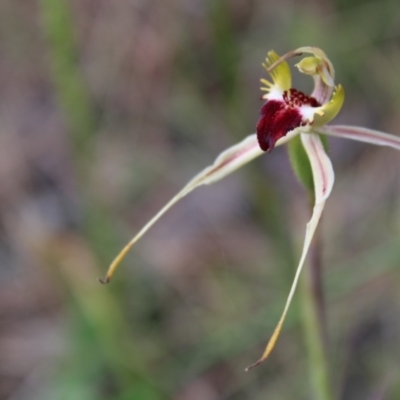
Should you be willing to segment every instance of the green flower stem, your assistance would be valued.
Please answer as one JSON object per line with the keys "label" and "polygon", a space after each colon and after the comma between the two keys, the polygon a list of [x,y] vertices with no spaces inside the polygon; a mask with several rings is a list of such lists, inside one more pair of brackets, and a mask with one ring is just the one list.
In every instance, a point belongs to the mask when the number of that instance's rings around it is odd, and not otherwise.
{"label": "green flower stem", "polygon": [[300,285],[299,293],[301,298],[302,316],[303,327],[308,355],[311,380],[314,398],[317,400],[333,400],[333,396],[329,376],[329,369],[326,355],[327,341],[322,281],[322,267],[320,254],[321,252],[321,243],[317,228],[310,250],[310,261],[308,266],[304,269]]}
{"label": "green flower stem", "polygon": [[328,342],[327,326],[325,304],[325,299],[323,287],[322,266],[322,261],[321,257],[322,243],[319,229],[317,229],[309,254],[309,280],[310,290],[313,296],[313,300],[315,305],[318,323],[321,334],[323,344],[325,349],[327,348]]}

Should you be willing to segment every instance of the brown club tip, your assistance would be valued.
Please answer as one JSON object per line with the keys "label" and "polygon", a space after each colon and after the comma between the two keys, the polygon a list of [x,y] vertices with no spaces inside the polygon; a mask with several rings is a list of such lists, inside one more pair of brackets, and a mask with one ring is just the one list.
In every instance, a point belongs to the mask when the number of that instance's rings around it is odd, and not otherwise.
{"label": "brown club tip", "polygon": [[110,281],[110,279],[107,275],[104,279],[102,278],[98,278],[98,281],[102,284],[108,284]]}

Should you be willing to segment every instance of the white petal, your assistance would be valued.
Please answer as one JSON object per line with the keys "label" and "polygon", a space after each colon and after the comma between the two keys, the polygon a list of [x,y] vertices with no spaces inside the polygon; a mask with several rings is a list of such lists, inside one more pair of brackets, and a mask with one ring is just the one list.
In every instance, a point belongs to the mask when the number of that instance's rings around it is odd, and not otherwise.
{"label": "white petal", "polygon": [[212,165],[206,168],[193,178],[181,191],[182,197],[191,191],[196,187],[200,185],[209,184],[216,182],[259,156],[264,153],[259,146],[256,135],[252,134],[239,143],[227,149],[218,156]]}
{"label": "white petal", "polygon": [[309,158],[313,174],[315,197],[315,203],[317,204],[326,200],[329,196],[333,187],[334,179],[334,173],[332,164],[324,149],[324,148],[318,135],[314,134],[308,134],[304,133],[300,135],[305,150]]}
{"label": "white petal", "polygon": [[[99,281],[106,284],[111,278],[120,263],[133,246],[154,224],[162,216],[176,203],[182,198],[199,186],[211,184],[223,178],[264,153],[260,148],[257,139],[256,134],[252,134],[239,143],[229,148],[220,154],[212,165],[204,169],[191,180],[187,184],[184,188],[163,207],[138,233],[121,251],[114,260],[110,266],[104,279]],[[300,132],[297,128],[284,137],[277,141],[276,146],[282,145]]]}
{"label": "white petal", "polygon": [[331,162],[326,154],[322,144],[318,135],[314,134],[309,134],[303,133],[301,136],[302,142],[310,161],[313,175],[315,194],[315,204],[313,210],[312,216],[306,227],[306,233],[301,256],[291,288],[282,314],[280,319],[267,345],[261,358],[255,363],[246,368],[246,371],[262,363],[269,355],[273,349],[279,336],[290,305],[295,292],[303,265],[322,212],[324,207],[325,201],[329,195],[332,189],[334,181],[334,174]]}
{"label": "white petal", "polygon": [[381,146],[386,146],[394,148],[400,151],[400,137],[392,135],[382,132],[374,130],[361,127],[353,126],[332,125],[328,125],[321,128],[317,128],[319,133],[343,138],[355,140]]}

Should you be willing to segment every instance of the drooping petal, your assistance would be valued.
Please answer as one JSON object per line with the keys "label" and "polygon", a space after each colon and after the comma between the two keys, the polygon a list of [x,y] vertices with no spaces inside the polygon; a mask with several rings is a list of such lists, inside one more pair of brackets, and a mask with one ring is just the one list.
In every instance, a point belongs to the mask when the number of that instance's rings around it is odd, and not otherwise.
{"label": "drooping petal", "polygon": [[385,146],[391,147],[395,149],[400,150],[400,137],[389,134],[379,131],[356,126],[334,125],[329,125],[317,129],[318,133],[324,134],[341,138],[350,139],[376,145]]}
{"label": "drooping petal", "polygon": [[273,349],[279,336],[290,305],[295,292],[303,265],[322,212],[324,207],[325,201],[328,198],[333,186],[334,180],[334,173],[330,160],[326,154],[322,144],[318,135],[314,134],[310,134],[302,133],[301,138],[302,142],[310,161],[314,180],[315,200],[312,216],[306,227],[306,233],[301,256],[291,288],[281,317],[267,345],[261,358],[255,363],[246,368],[246,371],[260,364],[265,361]]}
{"label": "drooping petal", "polygon": [[313,174],[315,197],[315,205],[324,202],[329,196],[332,190],[334,182],[334,172],[331,161],[326,153],[322,143],[318,135],[313,133],[302,133],[301,138],[302,142],[310,161],[311,167]]}
{"label": "drooping petal", "polygon": [[[211,184],[223,178],[264,153],[259,147],[256,135],[252,134],[239,143],[229,148],[220,154],[212,165],[204,169],[191,180],[187,184],[179,193],[175,196],[154,216],[122,250],[117,256],[111,264],[104,279],[99,280],[102,283],[108,283],[117,268],[126,255],[133,246],[154,224],[162,216],[176,203],[182,198],[199,186]],[[277,146],[285,143],[300,132],[292,131],[289,135],[279,140],[276,144]]]}

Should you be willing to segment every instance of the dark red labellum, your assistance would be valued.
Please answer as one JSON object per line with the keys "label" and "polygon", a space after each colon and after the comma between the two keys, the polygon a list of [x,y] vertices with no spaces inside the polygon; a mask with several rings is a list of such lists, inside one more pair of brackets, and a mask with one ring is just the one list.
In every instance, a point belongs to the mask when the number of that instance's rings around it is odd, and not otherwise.
{"label": "dark red labellum", "polygon": [[301,92],[291,88],[289,91],[285,91],[283,95],[283,100],[268,100],[261,109],[261,117],[257,124],[257,136],[260,147],[264,151],[271,151],[274,147],[276,142],[282,137],[292,130],[307,123],[303,118],[299,110],[299,106],[304,105],[309,105],[313,107],[318,107],[319,105],[315,98],[308,96]]}
{"label": "dark red labellum", "polygon": [[281,137],[285,136],[288,132],[301,125],[302,117],[298,110],[293,108],[288,108],[284,102],[275,100],[270,100],[261,108],[261,117],[257,124],[257,136],[260,147],[264,151],[270,151],[274,148],[275,144]]}

